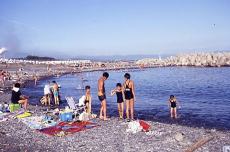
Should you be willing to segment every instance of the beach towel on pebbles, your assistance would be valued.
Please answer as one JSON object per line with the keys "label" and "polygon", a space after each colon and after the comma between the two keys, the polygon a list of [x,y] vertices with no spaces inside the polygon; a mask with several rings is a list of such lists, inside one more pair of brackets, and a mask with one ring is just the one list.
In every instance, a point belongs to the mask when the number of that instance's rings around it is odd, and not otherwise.
{"label": "beach towel on pebbles", "polygon": [[83,121],[79,122],[61,122],[55,126],[47,128],[41,129],[39,131],[45,134],[52,136],[57,136],[59,137],[75,133],[80,131],[84,131],[84,130],[93,128],[98,126],[97,124],[87,121]]}
{"label": "beach towel on pebbles", "polygon": [[28,126],[29,128],[34,129],[41,129],[53,126],[57,125],[56,124],[56,122],[52,120],[48,120],[44,117],[46,116],[30,116],[32,117],[28,117],[20,119],[21,121],[22,122]]}

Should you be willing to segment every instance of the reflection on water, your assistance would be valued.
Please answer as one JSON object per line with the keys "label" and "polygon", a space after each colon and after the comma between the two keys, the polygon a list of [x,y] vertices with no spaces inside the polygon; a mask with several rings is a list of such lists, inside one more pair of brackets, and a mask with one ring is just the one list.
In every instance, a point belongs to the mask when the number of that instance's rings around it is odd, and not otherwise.
{"label": "reflection on water", "polygon": [[[179,109],[179,113],[180,117],[176,122],[189,125],[205,126],[230,129],[230,88],[229,90],[230,82],[229,78],[230,76],[230,68],[199,68],[177,67],[173,67],[169,68],[160,68],[148,69],[141,71],[136,71],[130,72],[133,80],[135,81],[136,95],[137,100],[135,105],[136,117],[143,119],[173,122],[169,120],[169,110],[167,104],[168,97],[172,94],[175,95],[181,104],[182,109]],[[93,111],[97,113],[99,112],[100,103],[97,97],[97,81],[103,72],[88,72],[74,75],[67,75],[57,78],[50,79],[50,81],[55,80],[61,85],[61,95],[63,100],[65,96],[73,96],[77,98],[84,94],[84,90],[78,89],[84,85],[90,85],[92,89],[93,103]],[[111,98],[110,92],[115,86],[119,82],[123,83],[124,79],[123,78],[124,72],[110,71],[110,76],[105,85],[107,93],[108,107],[108,112],[110,116],[117,116],[117,108],[115,96]],[[31,96],[33,104],[37,102],[39,98],[43,93],[43,87],[48,80],[44,80],[39,82],[38,86],[35,87],[25,88],[24,91]]]}

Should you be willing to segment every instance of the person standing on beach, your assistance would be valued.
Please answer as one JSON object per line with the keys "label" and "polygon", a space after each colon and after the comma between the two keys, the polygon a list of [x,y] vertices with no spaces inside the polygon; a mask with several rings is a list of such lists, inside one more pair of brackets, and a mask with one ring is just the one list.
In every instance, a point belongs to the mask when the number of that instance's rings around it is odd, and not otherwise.
{"label": "person standing on beach", "polygon": [[56,81],[53,81],[53,93],[55,105],[59,105],[59,94],[58,89],[59,89],[58,85]]}
{"label": "person standing on beach", "polygon": [[29,101],[28,100],[29,97],[26,96],[21,94],[20,89],[20,84],[18,83],[16,83],[13,88],[12,91],[11,102],[14,104],[19,104],[23,105],[23,107],[25,110],[26,112],[28,105]]}
{"label": "person standing on beach", "polygon": [[122,119],[123,119],[124,107],[124,98],[123,100],[124,95],[122,94],[124,94],[123,90],[122,85],[121,83],[117,83],[116,87],[115,89],[111,91],[111,95],[112,97],[115,93],[117,96],[117,100],[118,108],[119,118]]}
{"label": "person standing on beach", "polygon": [[125,79],[124,85],[123,85],[125,97],[126,105],[126,113],[127,121],[130,121],[130,117],[128,116],[131,116],[131,119],[134,120],[134,105],[135,97],[134,82],[131,80],[130,79],[131,77],[129,73],[125,73],[124,77]]}
{"label": "person standing on beach", "polygon": [[104,84],[105,86],[105,81],[108,79],[109,75],[107,72],[104,72],[102,76],[98,81],[98,97],[101,102],[100,114],[99,118],[104,120],[108,120],[106,113],[107,108],[106,105],[106,97],[105,88]]}
{"label": "person standing on beach", "polygon": [[49,83],[45,85],[44,90],[45,101],[45,105],[49,105],[50,106],[51,101],[50,103],[51,99],[51,94],[50,87],[50,83],[48,82]]}

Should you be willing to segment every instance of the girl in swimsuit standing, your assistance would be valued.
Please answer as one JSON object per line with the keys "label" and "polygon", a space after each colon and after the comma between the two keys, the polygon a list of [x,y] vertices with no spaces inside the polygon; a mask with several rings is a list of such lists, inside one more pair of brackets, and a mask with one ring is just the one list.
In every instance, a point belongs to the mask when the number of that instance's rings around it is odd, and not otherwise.
{"label": "girl in swimsuit standing", "polygon": [[177,101],[175,96],[174,95],[170,95],[169,102],[168,100],[168,105],[171,106],[170,112],[171,116],[171,118],[177,118],[177,104],[179,104],[179,102]]}
{"label": "girl in swimsuit standing", "polygon": [[127,121],[130,121],[130,116],[133,121],[134,119],[134,104],[135,98],[134,83],[131,79],[130,81],[130,77],[131,77],[129,73],[125,73],[124,77],[125,79],[124,85],[123,87],[125,96],[126,106],[126,113]]}
{"label": "girl in swimsuit standing", "polygon": [[124,94],[123,96],[124,93],[122,88],[122,84],[121,83],[117,83],[116,88],[115,89],[111,91],[111,95],[112,97],[115,93],[117,96],[118,110],[120,120],[121,119],[123,119],[124,107],[124,98],[123,100]]}

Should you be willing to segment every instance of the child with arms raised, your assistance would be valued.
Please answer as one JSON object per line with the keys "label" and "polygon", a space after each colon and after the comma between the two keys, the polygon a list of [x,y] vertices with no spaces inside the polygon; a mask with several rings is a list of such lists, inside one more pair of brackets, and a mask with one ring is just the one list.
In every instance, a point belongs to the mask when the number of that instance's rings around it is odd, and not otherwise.
{"label": "child with arms raised", "polygon": [[111,91],[111,95],[112,97],[115,93],[117,96],[118,110],[119,114],[119,118],[122,119],[123,119],[124,105],[124,98],[123,100],[124,94],[123,96],[124,93],[123,92],[121,83],[117,83],[116,88],[115,89]]}

